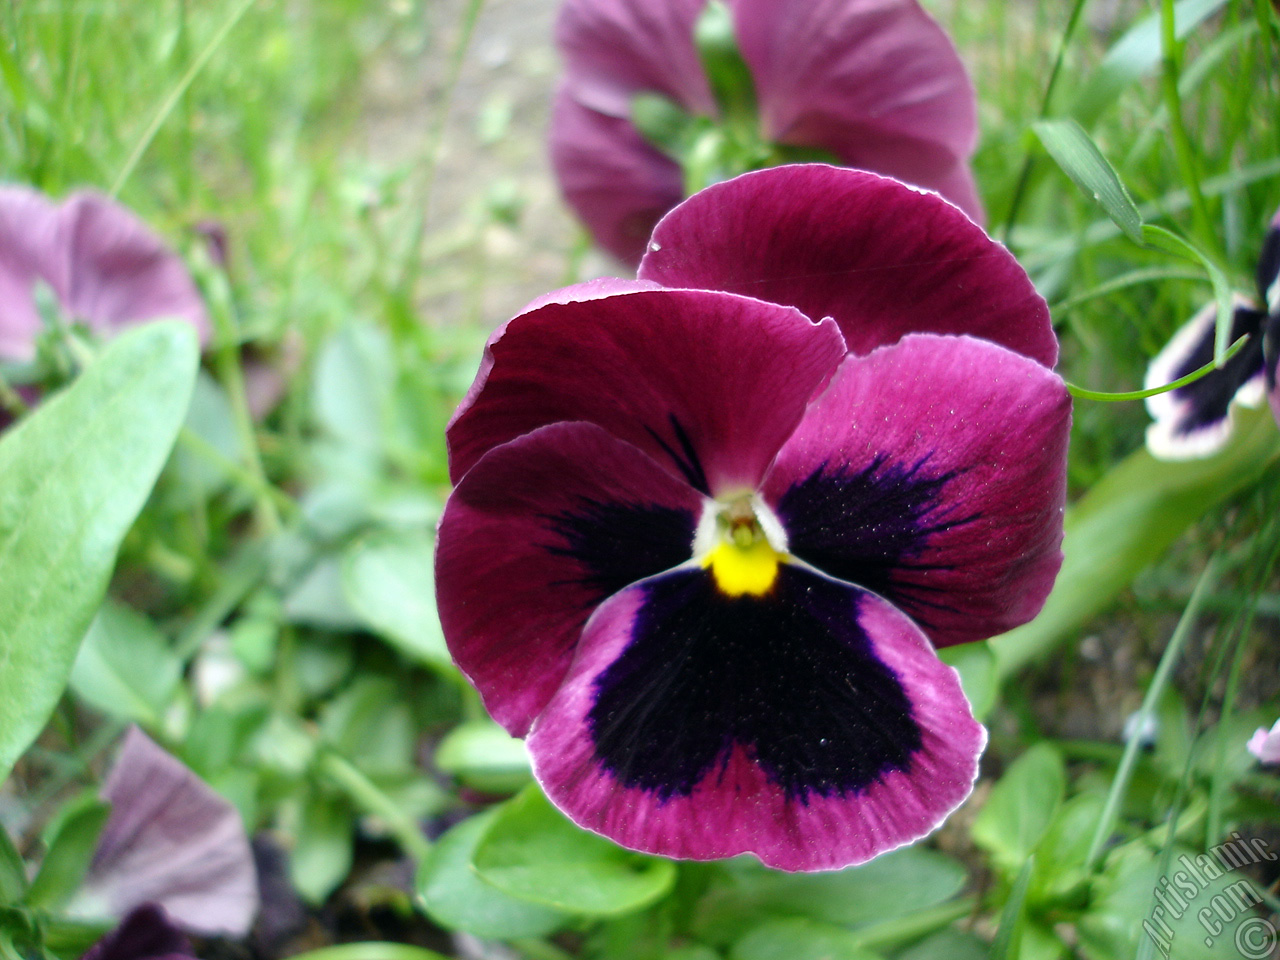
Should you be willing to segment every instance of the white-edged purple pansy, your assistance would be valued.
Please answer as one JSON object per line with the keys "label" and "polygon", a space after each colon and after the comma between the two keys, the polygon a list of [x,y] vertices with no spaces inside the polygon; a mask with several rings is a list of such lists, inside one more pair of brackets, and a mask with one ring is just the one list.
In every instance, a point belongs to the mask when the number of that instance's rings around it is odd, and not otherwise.
{"label": "white-edged purple pansy", "polygon": [[969,794],[985,739],[951,670],[933,648],[986,638],[1033,618],[1059,568],[1070,400],[1052,366],[1058,353],[1046,306],[1012,256],[950,203],[887,178],[808,163],[749,173],[695,194],[661,220],[636,280],[601,280],[558,291],[532,303],[490,338],[480,373],[449,426],[450,466],[456,485],[440,523],[437,553],[438,604],[449,648],[499,724],[527,741],[536,775],[549,798],[576,822],[632,849],[704,860],[747,853],[784,870],[832,869],[866,860],[929,833]]}
{"label": "white-edged purple pansy", "polygon": [[36,288],[42,283],[50,290],[65,318],[101,335],[141,322],[164,318],[189,320],[204,341],[209,335],[209,321],[201,297],[184,263],[154,232],[122,205],[94,191],[78,191],[59,204],[30,187],[0,184],[0,361],[27,362],[35,358],[37,337],[44,329]]}
{"label": "white-edged purple pansy", "polygon": [[1280,764],[1280,719],[1270,729],[1264,728],[1258,728],[1247,743],[1246,748],[1261,764],[1268,765]]}
{"label": "white-edged purple pansy", "polygon": [[[968,163],[976,142],[976,101],[972,84],[948,36],[915,0],[726,0],[734,45],[748,72],[740,98],[749,101],[748,118],[730,118],[709,77],[694,34],[709,0],[566,0],[557,22],[556,37],[566,70],[554,106],[550,138],[552,163],[564,196],[600,245],[629,265],[638,264],[653,225],[686,194],[686,171],[673,154],[642,134],[633,110],[638,95],[662,96],[685,116],[750,127],[741,136],[760,147],[759,155],[735,159],[726,175],[781,162],[777,157],[800,150],[821,152],[838,162],[938,191],[980,222],[982,209]],[[694,156],[705,152],[710,140],[686,146]]]}
{"label": "white-edged purple pansy", "polygon": [[[1276,419],[1280,424],[1280,393],[1276,386],[1277,353],[1280,349],[1280,210],[1271,222],[1256,269],[1257,303],[1238,296],[1235,301],[1229,342],[1246,337],[1245,345],[1221,367],[1184,386],[1146,399],[1146,404],[1153,421],[1146,433],[1147,447],[1155,457],[1167,460],[1183,460],[1209,456],[1221,449],[1232,433],[1234,406],[1259,407],[1266,398]],[[1144,385],[1149,389],[1175,381],[1213,361],[1217,310],[1211,303],[1189,320],[1150,363]]]}

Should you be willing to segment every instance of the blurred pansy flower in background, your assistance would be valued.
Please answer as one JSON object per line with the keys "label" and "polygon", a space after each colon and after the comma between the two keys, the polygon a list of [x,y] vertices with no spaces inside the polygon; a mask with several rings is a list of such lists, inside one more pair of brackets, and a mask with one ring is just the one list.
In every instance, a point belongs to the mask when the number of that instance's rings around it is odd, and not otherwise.
{"label": "blurred pansy flower in background", "polygon": [[116,928],[101,938],[82,956],[81,960],[182,960],[195,957],[195,953],[185,935],[174,926],[163,909],[155,904],[145,904],[132,909]]}
{"label": "blurred pansy flower in background", "polygon": [[527,741],[537,778],[550,799],[577,823],[633,849],[696,860],[752,853],[768,865],[789,870],[831,869],[863,861],[929,833],[969,794],[985,738],[952,671],[933,648],[990,637],[1036,616],[1059,568],[1070,397],[1052,369],[1058,353],[1046,306],[1011,255],[950,203],[883,177],[817,163],[754,172],[709,188],[681,204],[659,224],[636,281],[605,279],[561,290],[537,300],[492,335],[478,377],[447,430],[454,490],[439,526],[437,598],[449,648],[499,724]]}
{"label": "blurred pansy flower in background", "polygon": [[656,221],[690,192],[742,172],[799,160],[821,159],[887,175],[938,192],[981,222],[982,209],[968,164],[977,139],[975,90],[950,40],[915,0],[611,0],[566,0],[555,30],[566,71],[554,105],[550,138],[552,163],[564,195],[601,247],[634,266]]}
{"label": "blurred pansy flower in background", "polygon": [[[1266,398],[1276,419],[1280,424],[1280,393],[1276,386],[1277,353],[1280,349],[1280,210],[1270,223],[1256,270],[1257,303],[1237,296],[1228,342],[1247,337],[1244,346],[1221,367],[1178,389],[1147,398],[1146,405],[1154,421],[1146,430],[1147,447],[1156,458],[1176,461],[1213,455],[1223,447],[1232,433],[1232,406],[1259,407]],[[1149,365],[1144,386],[1151,389],[1179,379],[1214,361],[1217,307],[1210,303],[1183,326]]]}
{"label": "blurred pansy flower in background", "polygon": [[1267,765],[1280,764],[1280,719],[1270,729],[1262,728],[1257,729],[1246,745],[1247,750],[1261,763]]}
{"label": "blurred pansy flower in background", "polygon": [[101,793],[112,806],[84,884],[73,902],[71,910],[82,917],[123,917],[144,904],[160,905],[175,925],[196,934],[242,936],[249,930],[259,905],[257,879],[250,846],[238,811],[183,764],[134,727],[130,728]]}

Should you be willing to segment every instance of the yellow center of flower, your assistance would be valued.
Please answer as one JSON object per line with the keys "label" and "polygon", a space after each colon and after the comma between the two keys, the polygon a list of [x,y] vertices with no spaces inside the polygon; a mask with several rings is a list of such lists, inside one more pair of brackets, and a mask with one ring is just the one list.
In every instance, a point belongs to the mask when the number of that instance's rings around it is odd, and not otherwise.
{"label": "yellow center of flower", "polygon": [[721,518],[723,538],[702,559],[702,567],[710,569],[720,590],[727,595],[735,597],[747,594],[759,596],[768,592],[776,580],[782,555],[771,545],[754,516],[731,510]]}

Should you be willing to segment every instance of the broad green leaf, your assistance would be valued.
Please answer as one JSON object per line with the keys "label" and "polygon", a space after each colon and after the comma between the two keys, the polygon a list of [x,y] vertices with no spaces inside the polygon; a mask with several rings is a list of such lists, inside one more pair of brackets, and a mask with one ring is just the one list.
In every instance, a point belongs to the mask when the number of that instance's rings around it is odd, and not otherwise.
{"label": "broad green leaf", "polygon": [[353,855],[353,816],[345,804],[318,791],[313,791],[304,798],[289,860],[289,870],[292,883],[305,900],[313,904],[321,904],[350,872]]}
{"label": "broad green leaf", "polygon": [[1119,176],[1086,132],[1074,119],[1039,121],[1033,125],[1034,131],[1052,158],[1081,191],[1096,201],[1108,215],[1135,244],[1144,243],[1141,216]]}
{"label": "broad green leaf", "polygon": [[0,906],[16,904],[22,900],[26,893],[28,885],[23,861],[5,829],[0,825]]}
{"label": "broad green leaf", "polygon": [[109,601],[103,605],[85,637],[71,671],[71,687],[80,698],[107,714],[154,727],[171,698],[180,677],[182,665],[169,642],[146,617],[124,606]]}
{"label": "broad green leaf", "polygon": [[346,603],[368,627],[414,661],[438,667],[451,664],[434,602],[434,556],[432,539],[425,533],[417,537],[381,537],[358,542],[348,549],[342,560],[342,587]]}
{"label": "broad green leaf", "polygon": [[351,447],[375,453],[383,448],[391,401],[394,367],[390,341],[382,330],[369,324],[352,324],[338,331],[322,348],[315,369],[312,391],[312,409],[317,422],[333,437]]}
{"label": "broad green leaf", "polygon": [[[1127,86],[1157,68],[1162,56],[1161,22],[1159,11],[1145,18],[1132,28],[1109,50],[1078,94],[1070,112],[1085,128],[1090,128],[1107,108]],[[1174,7],[1176,37],[1181,40],[1224,4],[1226,0],[1181,0]]]}
{"label": "broad green leaf", "polygon": [[729,954],[731,960],[878,960],[878,955],[868,951],[859,944],[856,935],[840,926],[799,917],[769,921],[756,927],[734,944]]}
{"label": "broad green leaf", "polygon": [[361,629],[365,621],[349,606],[343,587],[342,565],[339,558],[332,556],[322,556],[288,594],[284,599],[283,613],[286,620],[291,623],[340,632]]}
{"label": "broad green leaf", "polygon": [[493,808],[459,823],[438,840],[420,866],[416,883],[418,894],[429,916],[447,929],[465,931],[481,938],[498,939],[542,936],[562,926],[567,919],[564,913],[512,897],[480,879],[471,865],[474,854],[485,832],[500,812]]}
{"label": "broad green leaf", "polygon": [[320,717],[320,729],[325,738],[341,755],[351,758],[360,769],[368,773],[395,772],[412,768],[416,733],[409,707],[396,684],[388,678],[365,674],[359,677],[325,706]]}
{"label": "broad green leaf", "polygon": [[99,836],[110,812],[110,804],[90,795],[64,809],[62,816],[55,825],[47,845],[47,851],[40,868],[30,887],[26,901],[30,906],[53,909],[62,905],[79,887],[90,866]]}
{"label": "broad green leaf", "polygon": [[485,720],[461,724],[451,731],[440,743],[434,755],[435,766],[442,771],[457,777],[461,782],[476,789],[494,793],[508,793],[518,790],[528,783],[531,776],[529,757],[522,741],[512,737],[502,728],[492,721]]}
{"label": "broad green leaf", "polygon": [[1280,454],[1280,436],[1269,410],[1235,409],[1235,433],[1225,449],[1211,458],[1179,462],[1158,461],[1143,448],[1117,464],[1067,511],[1064,561],[1053,590],[1039,616],[1030,623],[990,640],[1002,680],[1008,678],[1027,662],[1045,656],[1059,644],[1075,637],[1095,617],[1106,610],[1139,572],[1164,553],[1194,523],[1202,519],[1212,507],[1254,482]]}
{"label": "broad green leaf", "polygon": [[943,648],[938,651],[939,658],[959,672],[963,691],[971,706],[974,716],[981,721],[994,705],[998,689],[998,678],[996,670],[996,659],[988,643],[981,641]]}
{"label": "broad green leaf", "polygon": [[518,796],[507,802],[481,840],[473,862],[482,879],[510,895],[567,912],[598,916],[618,915],[641,909],[666,894],[675,882],[675,864],[626,851],[606,839],[576,827],[554,808],[534,785]]}
{"label": "broad green leaf", "polygon": [[1088,879],[1089,873],[1085,868],[1093,833],[1104,811],[1106,797],[1098,793],[1083,793],[1072,798],[1058,808],[1037,848],[1037,872],[1029,896],[1034,901],[1065,894]]}
{"label": "broad green leaf", "polygon": [[173,452],[160,491],[165,507],[172,510],[188,509],[224,488],[229,479],[225,469],[210,456],[202,454],[205,449],[234,463],[238,458],[239,442],[230,401],[222,387],[207,373],[199,371],[184,426],[196,442],[191,443],[180,441]]}
{"label": "broad green leaf", "polygon": [[42,728],[67,683],[78,646],[103,599],[121,541],[141,509],[171,449],[191,395],[198,355],[195,333],[185,324],[166,322],[142,326],[115,339],[67,390],[47,400],[31,416],[0,437],[0,782]]}
{"label": "broad green leaf", "polygon": [[1004,871],[1011,874],[1021,868],[1044,835],[1063,797],[1066,779],[1064,761],[1054,746],[1042,742],[1033,746],[1013,763],[992,789],[986,803],[974,821],[972,836],[975,843],[987,851]]}
{"label": "broad green leaf", "polygon": [[972,933],[949,928],[931,936],[899,955],[898,960],[988,960],[989,945]]}

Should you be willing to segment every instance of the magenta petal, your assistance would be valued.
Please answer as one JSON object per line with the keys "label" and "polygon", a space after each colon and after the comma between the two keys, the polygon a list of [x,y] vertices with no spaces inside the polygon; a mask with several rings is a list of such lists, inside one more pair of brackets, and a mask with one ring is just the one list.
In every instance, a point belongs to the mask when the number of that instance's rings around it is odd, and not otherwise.
{"label": "magenta petal", "polygon": [[873,174],[815,163],[752,172],[701,191],[675,208],[658,224],[638,276],[667,286],[727,290],[797,307],[809,317],[835,317],[852,352],[863,354],[912,332],[967,334],[996,342],[1050,366],[1057,361],[1057,344],[1046,305],[1012,255],[950,203]]}
{"label": "magenta petal", "polygon": [[945,175],[972,153],[977,138],[976,99],[973,87],[951,41],[933,19],[912,0],[734,0],[735,23],[741,49],[756,81],[764,130],[772,140],[831,149],[847,164],[938,190],[976,219],[983,215],[972,194],[956,196],[943,189]]}
{"label": "magenta petal", "polygon": [[603,604],[588,624],[571,671],[527,738],[536,775],[550,799],[575,822],[631,848],[672,857],[707,859],[751,853],[770,866],[786,870],[832,869],[858,863],[928,834],[969,794],[986,733],[973,719],[954,670],[942,664],[916,625],[874,594],[784,564],[773,592],[763,597],[725,598],[703,570],[676,571],[629,588]]}
{"label": "magenta petal", "polygon": [[551,422],[579,420],[593,422],[652,456],[657,462],[704,493],[755,488],[782,443],[798,423],[810,398],[827,382],[845,349],[834,322],[812,323],[796,310],[739,296],[699,290],[651,290],[543,306],[514,318],[490,343],[480,377],[448,427],[451,475],[457,482],[487,450]]}
{"label": "magenta petal", "polygon": [[1030,620],[1039,612],[1060,567],[1070,401],[1062,380],[1049,369],[995,345],[972,339],[917,335],[863,357],[850,357],[788,442],[765,483],[764,495],[787,531],[791,553],[825,573],[875,591],[912,617],[939,646],[987,638]]}
{"label": "magenta petal", "polygon": [[610,116],[582,106],[567,89],[561,89],[554,102],[550,134],[551,162],[565,199],[599,244],[623,262],[633,267],[639,263],[655,223],[683,198],[683,175],[679,165],[646,142],[627,119]]}
{"label": "magenta petal", "polygon": [[185,766],[134,727],[127,732],[121,751],[103,789],[103,797],[113,805],[84,886],[88,900],[105,903],[112,914],[121,917],[143,903],[159,903],[179,925],[196,933],[242,935],[248,931],[258,907],[256,874],[247,837],[237,811]]}
{"label": "magenta petal", "polygon": [[163,318],[185,319],[196,329],[203,342],[209,338],[210,326],[202,299],[183,261],[155,233],[124,207],[102,195],[91,192],[79,192],[67,199],[60,209],[62,239],[69,262],[66,288],[58,291],[70,313],[102,332],[125,325]]}
{"label": "magenta petal", "polygon": [[566,64],[568,86],[579,103],[612,117],[629,118],[631,97],[638,91],[659,92],[692,111],[713,113],[713,101],[693,40],[693,25],[707,0],[565,0],[556,23],[556,43]]}
{"label": "magenta petal", "polygon": [[523,735],[558,687],[570,663],[582,628],[594,608],[609,596],[632,583],[690,560],[703,498],[636,449],[587,423],[560,423],[545,427],[494,449],[464,476],[446,504],[437,537],[436,582],[440,617],[451,654],[482,695],[491,716],[515,735]]}
{"label": "magenta petal", "polygon": [[57,208],[45,196],[30,188],[19,186],[0,187],[0,359],[27,361],[35,356],[35,338],[43,326],[33,298],[36,281],[44,281],[55,292],[62,288],[65,271],[65,258],[59,258]]}

